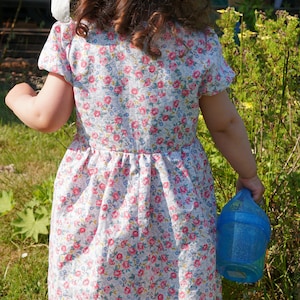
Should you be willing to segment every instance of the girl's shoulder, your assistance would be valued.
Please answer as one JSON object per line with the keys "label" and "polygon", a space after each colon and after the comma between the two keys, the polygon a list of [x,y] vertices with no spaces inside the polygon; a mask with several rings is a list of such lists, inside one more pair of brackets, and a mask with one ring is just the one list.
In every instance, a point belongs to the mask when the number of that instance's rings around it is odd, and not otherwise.
{"label": "girl's shoulder", "polygon": [[175,39],[183,41],[186,44],[199,44],[214,43],[218,43],[219,39],[215,31],[212,27],[207,27],[206,29],[202,30],[193,30],[189,28],[185,27],[180,24],[176,23],[171,23],[170,25],[166,27],[162,37],[164,41]]}
{"label": "girl's shoulder", "polygon": [[195,41],[199,41],[206,42],[214,40],[218,40],[218,37],[214,29],[210,27],[207,27],[207,28],[200,31],[201,30],[191,30],[191,29],[176,25],[176,30],[178,30],[180,36],[186,39],[194,39]]}
{"label": "girl's shoulder", "polygon": [[213,52],[217,52],[220,48],[219,38],[213,28],[209,27],[201,31],[199,30],[192,30],[181,25],[176,23],[171,26],[167,27],[165,31],[162,36],[161,42],[161,46],[166,49],[175,48],[178,50],[181,46],[184,50],[188,49],[193,53],[201,54],[201,56],[205,55],[209,55]]}

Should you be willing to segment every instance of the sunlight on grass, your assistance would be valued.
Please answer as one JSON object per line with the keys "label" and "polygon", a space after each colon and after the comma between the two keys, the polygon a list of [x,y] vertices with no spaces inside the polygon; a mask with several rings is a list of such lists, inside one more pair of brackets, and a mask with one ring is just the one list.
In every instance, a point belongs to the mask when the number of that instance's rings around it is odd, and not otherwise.
{"label": "sunlight on grass", "polygon": [[[32,194],[34,187],[43,183],[55,174],[59,163],[71,139],[74,130],[74,126],[68,125],[63,129],[56,133],[50,134],[44,134],[36,132],[19,124],[12,123],[11,125],[0,125],[1,129],[0,142],[0,165],[4,166],[13,164],[14,168],[14,172],[0,172],[0,191],[12,191],[14,196],[15,206],[14,210],[0,219],[1,228],[0,235],[0,252],[4,254],[0,256],[0,298],[9,300],[22,299],[36,299],[41,300],[46,299],[47,254],[47,247],[39,245],[29,244],[33,242],[20,240],[15,236],[12,241],[13,233],[12,222],[16,217],[16,212],[21,211],[26,203],[32,199]],[[27,257],[22,258],[21,256],[24,252],[28,253]],[[45,237],[43,242],[48,243],[47,237]]]}
{"label": "sunlight on grass", "polygon": [[1,248],[1,253],[6,253],[5,258],[1,260],[0,275],[0,298],[8,300],[25,299],[31,299],[42,300],[47,299],[47,288],[46,284],[47,276],[47,262],[48,250],[46,246],[44,245],[17,247],[14,245],[10,247]]}
{"label": "sunlight on grass", "polygon": [[[39,239],[39,244],[34,244],[29,240],[24,240],[17,237],[12,238],[14,232],[12,226],[12,222],[16,217],[16,212],[21,211],[26,203],[32,199],[32,194],[34,187],[40,185],[55,175],[59,163],[74,133],[74,124],[67,124],[63,129],[55,133],[49,134],[40,133],[28,128],[19,122],[1,100],[0,103],[0,166],[3,170],[0,173],[0,191],[12,191],[14,196],[15,206],[14,210],[0,218],[0,224],[1,228],[0,235],[0,298],[8,300],[25,299],[31,299],[42,300],[47,299],[47,288],[46,284],[48,252],[47,245],[48,241],[47,237]],[[3,99],[5,92],[0,90],[0,98]],[[6,166],[14,166],[11,168],[3,168]]]}

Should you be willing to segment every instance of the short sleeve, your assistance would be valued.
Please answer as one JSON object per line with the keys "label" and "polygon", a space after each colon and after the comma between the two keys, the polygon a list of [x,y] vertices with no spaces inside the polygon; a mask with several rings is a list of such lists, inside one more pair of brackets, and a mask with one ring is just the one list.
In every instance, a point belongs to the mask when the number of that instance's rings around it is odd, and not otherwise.
{"label": "short sleeve", "polygon": [[75,34],[75,25],[73,21],[66,23],[56,22],[52,27],[46,42],[41,52],[38,62],[38,67],[42,70],[55,73],[63,76],[68,82],[72,83],[71,67],[68,59],[68,55],[73,38]]}
{"label": "short sleeve", "polygon": [[206,70],[203,75],[201,84],[199,92],[200,95],[207,95],[211,96],[219,93],[223,91],[229,87],[235,76],[234,71],[230,68],[225,60],[222,52],[222,48],[217,35],[213,30],[209,30],[206,35],[205,46],[205,50]]}

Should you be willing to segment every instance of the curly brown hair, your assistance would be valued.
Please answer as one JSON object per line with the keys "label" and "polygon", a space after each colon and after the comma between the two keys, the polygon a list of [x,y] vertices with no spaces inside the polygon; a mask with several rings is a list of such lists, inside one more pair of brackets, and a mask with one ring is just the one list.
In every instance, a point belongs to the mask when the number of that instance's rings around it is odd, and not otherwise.
{"label": "curly brown hair", "polygon": [[77,22],[76,33],[80,36],[84,37],[88,35],[89,29],[84,20],[96,24],[97,28],[103,30],[112,26],[117,33],[130,37],[131,43],[138,48],[143,50],[154,58],[161,56],[160,50],[155,45],[155,39],[167,23],[173,23],[178,22],[183,26],[192,30],[203,30],[210,25],[210,0],[79,0],[75,10],[75,19]]}

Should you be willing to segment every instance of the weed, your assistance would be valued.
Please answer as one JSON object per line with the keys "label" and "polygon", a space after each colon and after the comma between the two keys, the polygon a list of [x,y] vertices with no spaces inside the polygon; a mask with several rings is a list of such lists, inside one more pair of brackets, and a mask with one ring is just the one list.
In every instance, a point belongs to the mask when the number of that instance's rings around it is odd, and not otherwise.
{"label": "weed", "polygon": [[[246,289],[254,294],[245,299],[294,299],[299,288],[300,260],[299,250],[300,242],[299,217],[299,187],[300,177],[299,168],[300,164],[299,103],[300,57],[299,53],[300,25],[299,18],[282,11],[277,12],[276,19],[267,18],[263,12],[256,12],[254,30],[249,30],[245,22],[241,21],[240,32],[237,36],[234,30],[237,22],[243,20],[243,15],[233,9],[228,9],[222,13],[218,24],[222,32],[221,42],[224,47],[224,54],[227,60],[237,74],[236,80],[232,86],[230,92],[233,100],[246,124],[253,151],[259,166],[259,172],[266,186],[265,199],[266,209],[273,227],[273,234],[267,258],[266,277],[253,288]],[[216,178],[220,207],[230,198],[228,194],[228,187],[233,185],[235,179],[231,176],[232,172],[227,164],[220,159],[218,154],[213,152],[211,160]],[[225,284],[225,293],[230,293],[234,287]],[[234,284],[235,293],[239,290],[245,290],[245,286],[236,288]],[[227,194],[224,200],[224,188]]]}

